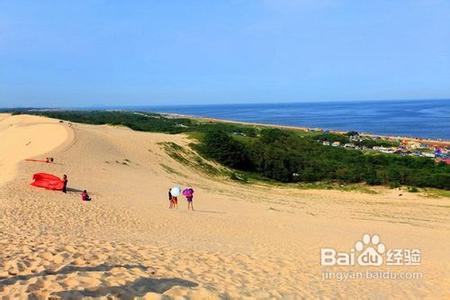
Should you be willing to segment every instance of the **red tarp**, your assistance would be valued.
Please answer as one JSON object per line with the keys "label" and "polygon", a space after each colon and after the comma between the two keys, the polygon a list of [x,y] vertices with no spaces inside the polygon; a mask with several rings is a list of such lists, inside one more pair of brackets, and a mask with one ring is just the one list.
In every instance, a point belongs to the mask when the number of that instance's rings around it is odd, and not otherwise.
{"label": "red tarp", "polygon": [[64,182],[58,177],[50,174],[44,173],[37,173],[33,175],[33,178],[34,182],[30,184],[36,187],[40,187],[45,188],[51,190],[62,190],[64,185]]}

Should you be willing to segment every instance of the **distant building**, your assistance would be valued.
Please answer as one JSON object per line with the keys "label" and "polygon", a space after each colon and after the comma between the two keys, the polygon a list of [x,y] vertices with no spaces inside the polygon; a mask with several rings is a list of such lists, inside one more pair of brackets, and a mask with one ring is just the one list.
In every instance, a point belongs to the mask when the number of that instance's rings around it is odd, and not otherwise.
{"label": "distant building", "polygon": [[351,143],[347,143],[343,146],[346,148],[355,148],[355,144]]}
{"label": "distant building", "polygon": [[347,133],[348,136],[349,134],[349,141],[352,142],[357,142],[362,141],[362,139],[358,132],[353,132],[355,131]]}
{"label": "distant building", "polygon": [[373,150],[378,151],[384,153],[394,153],[398,150],[395,148],[388,148],[381,146],[376,146],[372,148]]}
{"label": "distant building", "polygon": [[450,165],[450,158],[449,158],[442,159],[443,162],[449,165]]}
{"label": "distant building", "polygon": [[430,158],[434,158],[435,156],[435,154],[434,153],[426,152],[421,152],[421,156]]}
{"label": "distant building", "polygon": [[423,148],[421,143],[417,141],[411,140],[406,140],[406,139],[402,141],[403,146],[408,149],[416,149]]}
{"label": "distant building", "polygon": [[246,134],[242,132],[236,132],[238,131],[234,132],[233,131],[233,135],[246,136]]}

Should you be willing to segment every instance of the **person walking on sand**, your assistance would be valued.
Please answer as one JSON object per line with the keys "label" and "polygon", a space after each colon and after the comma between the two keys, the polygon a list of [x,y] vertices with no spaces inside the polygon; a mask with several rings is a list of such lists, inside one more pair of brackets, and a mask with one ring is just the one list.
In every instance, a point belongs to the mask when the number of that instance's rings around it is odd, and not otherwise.
{"label": "person walking on sand", "polygon": [[177,208],[178,206],[178,201],[177,197],[172,195],[172,208]]}
{"label": "person walking on sand", "polygon": [[170,189],[170,194],[172,201],[171,200],[172,208],[177,208],[178,206],[178,195],[180,195],[180,188],[179,186],[175,186]]}
{"label": "person walking on sand", "polygon": [[170,187],[168,191],[169,205],[169,209],[173,208],[173,197],[171,193],[171,189]]}
{"label": "person walking on sand", "polygon": [[66,174],[64,174],[63,177],[63,187],[62,191],[63,193],[67,193],[67,189],[68,179]]}
{"label": "person walking on sand", "polygon": [[193,198],[194,190],[190,187],[189,187],[184,190],[183,191],[183,195],[185,196],[188,203],[188,210],[190,210],[194,211],[193,204]]}

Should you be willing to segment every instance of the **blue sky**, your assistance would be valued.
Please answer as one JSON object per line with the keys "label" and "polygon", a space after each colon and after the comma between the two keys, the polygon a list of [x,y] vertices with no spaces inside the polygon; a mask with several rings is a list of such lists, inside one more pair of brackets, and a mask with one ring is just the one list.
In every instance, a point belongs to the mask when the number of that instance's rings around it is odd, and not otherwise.
{"label": "blue sky", "polygon": [[178,0],[159,1],[84,0],[76,1],[54,0],[0,0],[0,106],[58,106],[196,104],[323,101],[346,100],[450,98],[450,1],[442,0],[377,1],[299,0],[218,0],[199,1]]}

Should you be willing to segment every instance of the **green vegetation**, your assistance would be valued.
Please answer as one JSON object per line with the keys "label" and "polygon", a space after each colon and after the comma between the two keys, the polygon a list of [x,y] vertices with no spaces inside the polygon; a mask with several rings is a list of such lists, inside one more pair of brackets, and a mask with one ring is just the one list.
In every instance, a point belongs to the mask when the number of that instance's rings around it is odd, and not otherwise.
{"label": "green vegetation", "polygon": [[185,132],[187,128],[192,125],[192,120],[187,118],[165,118],[158,114],[132,112],[112,111],[34,111],[30,114],[42,115],[53,118],[74,122],[98,125],[109,124],[119,126],[125,126],[138,131],[160,132],[169,133],[178,133]]}
{"label": "green vegetation", "polygon": [[303,138],[296,134],[285,130],[277,129],[263,129],[259,137],[247,142],[241,142],[220,129],[208,131],[205,135],[199,148],[204,155],[225,165],[240,170],[251,171],[281,182],[302,182],[335,181],[349,183],[358,183],[363,182],[373,185],[388,185],[392,187],[403,185],[422,187],[431,187],[443,189],[450,189],[450,166],[443,164],[435,164],[433,160],[427,158],[409,157],[376,153],[364,153],[360,151],[350,151],[340,148],[322,146],[308,138]]}
{"label": "green vegetation", "polygon": [[376,194],[378,193],[366,185],[362,184],[342,184],[334,182],[314,182],[312,183],[300,183],[296,185],[296,186],[300,188],[311,189],[318,189],[322,190],[326,189],[330,190],[349,191],[364,193],[369,194]]}
{"label": "green vegetation", "polygon": [[358,141],[350,141],[350,136],[357,134],[356,132],[350,132],[345,135],[326,132],[315,136],[317,140],[322,141],[327,141],[331,143],[336,142],[340,142],[341,144],[352,143],[357,146],[363,147],[372,148],[376,146],[389,147],[396,146],[400,143],[391,141],[378,139],[365,139]]}
{"label": "green vegetation", "polygon": [[179,176],[183,176],[183,175],[174,169],[162,163],[160,163],[160,166],[169,174],[174,174]]}
{"label": "green vegetation", "polygon": [[221,122],[217,122],[197,121],[189,118],[171,117],[165,116],[160,114],[143,112],[115,111],[47,111],[43,110],[39,111],[33,110],[29,111],[23,110],[9,111],[14,114],[21,114],[23,113],[43,116],[73,122],[97,125],[104,125],[106,124],[118,126],[125,126],[131,129],[139,131],[156,132],[160,132],[172,134],[183,133],[188,133],[193,136],[199,138],[207,131],[211,129],[220,129],[228,133],[246,137],[253,137],[257,136],[259,129],[255,126]]}
{"label": "green vegetation", "polygon": [[408,192],[415,193],[419,192],[419,190],[415,187],[408,187]]}
{"label": "green vegetation", "polygon": [[431,188],[428,188],[424,190],[424,194],[426,197],[437,198],[442,198],[440,197],[446,198],[450,198],[450,190],[435,189]]}
{"label": "green vegetation", "polygon": [[323,142],[323,141],[327,141],[331,143],[335,142],[339,142],[342,144],[348,143],[350,142],[349,137],[345,135],[340,135],[326,132],[324,133],[323,133],[316,135],[316,139]]}
{"label": "green vegetation", "polygon": [[[214,166],[195,152],[184,148],[175,143],[171,142],[163,142],[159,144],[165,151],[170,157],[184,165],[188,167],[196,169],[208,174],[213,175],[222,175],[226,173],[225,169],[221,169],[215,166]],[[169,171],[166,167],[165,170]]]}
{"label": "green vegetation", "polygon": [[[173,143],[165,143],[161,145],[172,158],[188,166],[199,169],[209,174],[228,176],[232,179],[244,183],[253,180],[264,180],[270,182],[314,184],[321,183],[330,184],[339,183],[351,184],[366,183],[370,185],[377,185],[421,187],[427,187],[450,190],[450,166],[443,164],[436,164],[432,159],[361,151],[357,150],[351,151],[342,148],[324,146],[316,140],[338,141],[346,144],[355,133],[342,134],[314,132],[305,132],[298,130],[268,128],[268,127],[219,122],[200,121],[187,118],[175,118],[149,113],[110,111],[21,111],[17,113],[35,114],[75,122],[94,124],[108,124],[126,126],[134,130],[169,133],[186,133],[198,142],[192,144],[190,148],[183,148]],[[362,146],[394,146],[393,142],[382,140],[365,139],[354,144]],[[202,157],[214,160],[227,168],[223,168],[212,164]]]}
{"label": "green vegetation", "polygon": [[249,181],[248,177],[241,173],[235,172],[231,172],[230,177],[231,180],[237,181],[241,183],[248,183]]}

